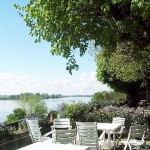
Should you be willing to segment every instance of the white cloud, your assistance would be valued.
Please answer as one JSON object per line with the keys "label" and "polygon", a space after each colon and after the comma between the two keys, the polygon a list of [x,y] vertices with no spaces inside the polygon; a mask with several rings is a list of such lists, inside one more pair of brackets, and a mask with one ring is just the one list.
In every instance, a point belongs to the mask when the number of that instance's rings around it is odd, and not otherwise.
{"label": "white cloud", "polygon": [[62,79],[59,79],[44,81],[35,77],[34,77],[27,75],[18,75],[10,73],[0,73],[0,95],[5,95],[18,94],[26,92],[31,92],[36,93],[36,92],[53,94],[72,95],[80,94],[84,95],[93,94],[96,92],[107,90],[108,92],[109,88],[105,85],[104,85],[97,81],[95,72],[90,72],[88,73],[83,73],[81,74],[79,79],[76,79],[76,82],[70,77],[67,76]]}

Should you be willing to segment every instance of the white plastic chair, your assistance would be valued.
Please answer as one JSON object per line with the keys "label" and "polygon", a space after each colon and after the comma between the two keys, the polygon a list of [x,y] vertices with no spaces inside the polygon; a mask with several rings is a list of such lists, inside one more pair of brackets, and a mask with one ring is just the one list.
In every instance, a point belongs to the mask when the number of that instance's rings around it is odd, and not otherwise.
{"label": "white plastic chair", "polygon": [[[114,136],[118,138],[116,139],[118,139],[116,144],[117,146],[122,136],[123,131],[125,128],[124,124],[125,126],[125,118],[119,117],[113,117],[112,123],[116,123],[121,124],[120,128],[118,128],[115,132],[115,136],[114,134],[111,130],[110,135],[114,135]],[[108,142],[107,140],[106,145]],[[108,134],[107,131],[106,133]]]}
{"label": "white plastic chair", "polygon": [[68,130],[56,130],[56,136],[55,143],[67,144],[72,143],[70,144],[75,144],[76,142],[76,133],[77,135],[76,129],[72,129]]}
{"label": "white plastic chair", "polygon": [[145,109],[143,113],[144,113],[144,116],[149,115],[150,115],[150,110],[149,109]]}
{"label": "white plastic chair", "polygon": [[128,146],[130,150],[132,150],[132,148],[137,148],[135,149],[140,150],[141,146],[145,146],[145,149],[147,150],[147,147],[145,139],[144,140],[146,127],[145,125],[140,126],[136,125],[135,126],[131,126],[129,131],[127,140],[121,140],[120,143],[124,145],[125,145],[124,150],[128,149],[127,148]]}
{"label": "white plastic chair", "polygon": [[41,131],[40,130],[41,128],[39,126],[38,121],[39,120],[35,119],[30,120],[26,119],[27,126],[29,131],[30,136],[33,143],[38,142],[40,142],[51,138],[49,137],[47,137],[55,131],[53,131],[49,132],[43,135],[41,135]]}
{"label": "white plastic chair", "polygon": [[121,124],[121,126],[118,130],[117,129],[115,133],[117,137],[119,135],[118,139],[119,138],[120,139],[122,135],[123,131],[125,128],[124,124],[125,126],[125,118],[117,117],[113,117],[113,119],[112,123],[117,123]]}
{"label": "white plastic chair", "polygon": [[103,144],[104,140],[104,133],[105,135],[104,131],[98,139],[97,123],[95,122],[76,122],[77,130],[77,131],[79,135],[79,145],[89,146],[93,147],[97,147],[97,149],[100,149],[100,146]]}
{"label": "white plastic chair", "polygon": [[[63,130],[68,129],[68,130],[72,129],[71,122],[70,124],[70,119],[68,118],[56,118],[55,120],[54,118],[53,125],[52,127],[51,125],[51,129],[52,131],[59,130]],[[55,142],[56,136],[55,132],[52,133],[52,138],[53,142]]]}
{"label": "white plastic chair", "polygon": [[71,129],[72,127],[70,123],[70,119],[68,118],[57,118],[56,119],[55,118],[53,122],[53,126],[51,126],[52,131],[53,130],[62,129]]}

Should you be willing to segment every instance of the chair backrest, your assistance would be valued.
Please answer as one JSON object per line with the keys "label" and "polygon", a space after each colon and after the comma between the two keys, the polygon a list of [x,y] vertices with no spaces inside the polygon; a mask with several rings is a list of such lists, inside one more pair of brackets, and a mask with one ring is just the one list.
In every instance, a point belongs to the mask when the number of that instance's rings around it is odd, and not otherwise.
{"label": "chair backrest", "polygon": [[129,133],[130,139],[135,139],[144,140],[144,137],[146,129],[146,125],[140,125],[142,126],[136,125],[135,126],[131,126],[130,129]]}
{"label": "chair backrest", "polygon": [[76,122],[77,127],[77,131],[79,135],[79,144],[82,145],[89,146],[93,146],[97,147],[99,146],[98,139],[97,124],[96,122]]}
{"label": "chair backrest", "polygon": [[144,116],[149,115],[150,115],[150,110],[149,109],[145,109],[147,110],[144,110]]}
{"label": "chair backrest", "polygon": [[36,142],[41,141],[41,132],[39,127],[38,120],[36,119],[30,120],[26,119],[27,125],[31,138],[31,139],[33,143]]}
{"label": "chair backrest", "polygon": [[126,124],[125,123],[125,118],[117,117],[113,117],[113,119],[112,123],[120,123],[122,125]]}
{"label": "chair backrest", "polygon": [[72,129],[68,130],[56,130],[55,133],[56,131],[56,136],[55,143],[61,143],[66,144],[70,143],[75,144],[76,138],[76,133],[77,135],[76,129]]}
{"label": "chair backrest", "polygon": [[54,129],[70,129],[71,127],[70,123],[70,119],[68,118],[57,118],[55,119],[54,120],[53,125]]}

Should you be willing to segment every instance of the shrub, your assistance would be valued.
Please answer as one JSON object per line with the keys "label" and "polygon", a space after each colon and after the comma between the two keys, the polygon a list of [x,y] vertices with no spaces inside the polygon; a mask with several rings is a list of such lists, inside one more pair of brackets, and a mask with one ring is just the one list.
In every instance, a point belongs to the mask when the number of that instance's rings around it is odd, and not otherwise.
{"label": "shrub", "polygon": [[61,118],[65,118],[66,116],[66,111],[65,113],[67,106],[68,108],[69,104],[62,102],[64,103],[58,104],[56,111],[57,109],[57,116],[59,114]]}
{"label": "shrub", "polygon": [[27,128],[26,120],[25,119],[23,120],[19,122],[18,121],[19,129],[23,129]]}
{"label": "shrub", "polygon": [[17,130],[16,129],[16,128],[10,125],[8,126],[6,126],[6,122],[5,121],[2,125],[0,122],[0,138],[7,137],[11,137],[13,135],[13,131]]}
{"label": "shrub", "polygon": [[25,110],[28,115],[31,115],[35,113],[36,106],[37,108],[41,103],[42,97],[37,95],[35,95],[28,93],[24,93],[26,94],[21,94],[20,98],[19,99],[19,103],[21,107]]}
{"label": "shrub", "polygon": [[51,121],[53,121],[56,117],[57,119],[58,111],[54,110],[51,110],[49,113],[50,122]]}
{"label": "shrub", "polygon": [[67,104],[65,108],[63,106],[63,114],[65,114],[65,116],[70,118],[73,123],[74,121],[74,125],[76,121],[90,122],[94,121],[97,122],[112,122],[113,117],[125,117],[126,119],[125,125],[128,130],[131,124],[136,124],[142,125],[146,123],[146,121],[143,112],[144,108],[143,107],[131,108],[126,106],[122,106],[118,107],[119,106],[106,105],[106,103],[96,103],[94,102],[86,104],[87,103],[81,103],[81,102],[79,103]]}
{"label": "shrub", "polygon": [[26,113],[23,109],[19,108],[17,108],[13,110],[13,113],[7,116],[7,123],[13,122],[21,119],[24,119],[26,115]]}
{"label": "shrub", "polygon": [[47,106],[43,103],[39,103],[41,104],[37,104],[37,106],[35,108],[35,113],[38,115],[46,114],[47,112]]}
{"label": "shrub", "polygon": [[65,112],[66,116],[68,116],[71,120],[78,121],[88,121],[86,116],[90,113],[88,112],[92,112],[93,111],[93,107],[92,106],[85,103],[78,102],[80,103],[76,103],[68,105],[67,104]]}

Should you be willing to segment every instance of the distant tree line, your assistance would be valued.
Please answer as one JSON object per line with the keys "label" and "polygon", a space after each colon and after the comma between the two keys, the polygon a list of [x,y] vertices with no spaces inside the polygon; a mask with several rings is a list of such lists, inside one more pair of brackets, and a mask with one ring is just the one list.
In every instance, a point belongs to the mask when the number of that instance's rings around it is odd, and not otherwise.
{"label": "distant tree line", "polygon": [[72,95],[72,97],[92,97],[94,95]]}
{"label": "distant tree line", "polygon": [[19,100],[19,99],[21,95],[32,96],[41,97],[43,99],[56,98],[60,98],[65,97],[60,94],[52,94],[50,95],[46,93],[41,93],[43,94],[38,93],[32,94],[34,93],[22,93],[18,95],[0,95],[0,100]]}

